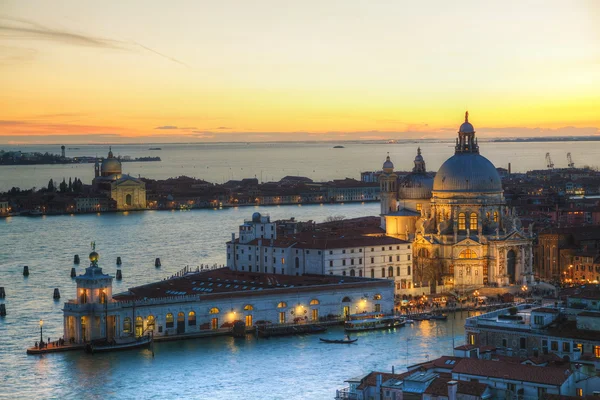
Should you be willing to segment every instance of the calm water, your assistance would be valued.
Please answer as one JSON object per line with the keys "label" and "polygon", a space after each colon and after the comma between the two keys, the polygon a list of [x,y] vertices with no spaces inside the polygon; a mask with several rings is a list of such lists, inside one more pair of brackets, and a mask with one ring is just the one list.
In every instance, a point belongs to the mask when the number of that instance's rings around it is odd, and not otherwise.
{"label": "calm water", "polygon": [[[360,172],[380,169],[388,151],[398,171],[412,169],[417,147],[421,146],[429,171],[437,171],[443,162],[453,154],[454,142],[426,141],[408,141],[400,144],[343,143],[345,149],[334,149],[332,143],[292,143],[160,144],[162,151],[148,151],[150,145],[114,145],[113,152],[117,155],[136,157],[145,156],[161,156],[162,162],[124,163],[124,172],[134,176],[140,175],[151,179],[163,179],[185,175],[204,179],[211,182],[222,183],[228,180],[255,177],[263,181],[277,180],[287,175],[305,175],[315,180],[329,180],[347,177],[360,178]],[[545,155],[549,151],[557,168],[567,166],[566,153],[571,152],[576,166],[599,166],[600,144],[596,142],[510,143],[480,142],[481,153],[488,158],[498,167],[506,167],[510,161],[514,172],[546,168]],[[0,166],[0,191],[5,191],[14,186],[24,189],[45,187],[50,179],[59,180],[77,177],[90,184],[93,177],[93,164],[34,166]],[[67,156],[107,156],[108,146],[88,145],[78,145],[79,150],[67,150]],[[60,146],[1,146],[0,149],[60,153]]]}
{"label": "calm water", "polygon": [[[367,204],[308,206],[291,206],[162,212],[155,211],[120,214],[57,216],[34,218],[19,217],[0,220],[0,285],[6,288],[7,317],[0,318],[0,398],[116,398],[287,399],[331,399],[344,380],[376,369],[389,370],[393,364],[397,368],[452,352],[452,324],[457,344],[464,341],[463,319],[435,322],[421,322],[393,333],[382,331],[361,334],[357,345],[341,346],[320,344],[317,336],[274,338],[268,340],[217,338],[155,344],[155,359],[146,350],[90,356],[77,352],[28,357],[24,350],[39,339],[39,319],[44,318],[44,337],[53,340],[62,335],[62,303],[75,294],[75,285],[69,276],[74,254],[79,254],[84,262],[91,241],[95,240],[101,257],[100,264],[106,272],[114,274],[116,257],[122,256],[123,281],[114,283],[114,292],[170,276],[187,264],[224,263],[224,243],[240,222],[257,209],[276,218],[295,216],[299,219],[321,221],[330,215],[343,215],[347,218],[378,214],[379,204]],[[58,303],[52,300],[54,287],[60,288],[62,299]],[[31,273],[27,279],[22,276],[22,265],[28,265]],[[341,337],[342,329],[334,328],[327,335]],[[154,268],[153,259],[161,257],[163,268]]]}

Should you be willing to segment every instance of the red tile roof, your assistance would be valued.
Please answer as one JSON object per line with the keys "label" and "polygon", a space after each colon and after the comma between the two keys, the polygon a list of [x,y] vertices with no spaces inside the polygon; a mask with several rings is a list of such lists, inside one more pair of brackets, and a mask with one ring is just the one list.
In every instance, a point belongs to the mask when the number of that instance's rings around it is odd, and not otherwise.
{"label": "red tile roof", "polygon": [[[459,394],[480,397],[484,394],[488,386],[482,383],[465,381],[458,381],[457,393]],[[438,396],[448,396],[448,382],[452,380],[451,378],[447,377],[441,377],[441,376],[433,380],[433,381],[427,388],[424,393],[433,395]]]}
{"label": "red tile roof", "polygon": [[496,378],[558,386],[563,384],[567,380],[571,373],[568,367],[563,368],[549,367],[541,367],[526,365],[487,360],[464,358],[454,368],[453,373]]}

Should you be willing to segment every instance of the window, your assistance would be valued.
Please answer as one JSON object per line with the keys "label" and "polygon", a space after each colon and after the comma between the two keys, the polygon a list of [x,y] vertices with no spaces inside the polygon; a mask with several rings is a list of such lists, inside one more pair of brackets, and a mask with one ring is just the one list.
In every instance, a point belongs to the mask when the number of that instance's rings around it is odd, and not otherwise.
{"label": "window", "polygon": [[359,277],[362,277],[363,275],[363,274],[362,270],[359,270]]}
{"label": "window", "polygon": [[502,341],[502,347],[507,347],[508,343],[507,339],[503,338]]}
{"label": "window", "polygon": [[359,265],[362,265],[362,259],[359,259]]}
{"label": "window", "polygon": [[400,266],[397,266],[397,268],[396,275],[399,276],[401,275],[401,271]]}
{"label": "window", "polygon": [[170,328],[174,327],[174,318],[172,313],[168,313],[166,316],[166,328]]}
{"label": "window", "polygon": [[375,304],[375,312],[381,312],[381,304]]}
{"label": "window", "polygon": [[381,277],[384,278],[385,278],[385,268],[382,268],[381,271]]}
{"label": "window", "polygon": [[400,255],[397,255],[396,258],[397,262],[401,261],[400,260]]}
{"label": "window", "polygon": [[556,341],[551,341],[551,350],[554,351],[558,351],[558,342]]}
{"label": "window", "polygon": [[[407,260],[410,261],[411,259],[411,255],[409,255],[411,254],[407,255]],[[409,247],[410,249],[410,246]]]}
{"label": "window", "polygon": [[285,308],[287,307],[287,303],[285,302],[279,302],[277,306],[277,308]]}
{"label": "window", "polygon": [[371,257],[371,263],[372,263],[376,262],[374,261],[374,257]]}
{"label": "window", "polygon": [[140,337],[142,336],[144,331],[143,326],[143,317],[139,316],[136,317],[135,326],[135,335],[136,337]]}
{"label": "window", "polygon": [[458,229],[461,230],[465,230],[466,228],[466,218],[465,213],[460,213],[458,217]]}
{"label": "window", "polygon": [[371,269],[371,274],[370,272],[371,278],[373,278],[375,277],[375,274],[374,269]]}
{"label": "window", "polygon": [[149,315],[147,318],[147,330],[152,331],[154,331],[155,327],[155,318],[153,315]]}
{"label": "window", "polygon": [[354,266],[354,259],[352,259],[350,261],[352,266],[353,264]]}
{"label": "window", "polygon": [[299,258],[297,257],[295,257],[295,268],[299,268],[300,264]]}
{"label": "window", "polygon": [[476,213],[471,213],[470,216],[470,220],[469,225],[471,230],[476,230],[478,225],[478,217]]}
{"label": "window", "polygon": [[410,276],[411,274],[411,266],[408,266],[407,269],[407,275]]}
{"label": "window", "polygon": [[496,210],[493,215],[493,220],[494,222],[498,222],[498,213]]}
{"label": "window", "polygon": [[583,397],[583,389],[581,388],[576,388],[576,396],[579,397]]}
{"label": "window", "polygon": [[371,252],[375,251],[374,250],[374,248],[371,248]]}
{"label": "window", "polygon": [[286,322],[285,312],[279,312],[279,323],[282,324]]}
{"label": "window", "polygon": [[543,316],[541,316],[537,315],[539,316],[534,316],[534,324],[539,325],[543,325],[544,320]]}
{"label": "window", "polygon": [[570,343],[568,342],[563,342],[563,350],[561,351],[566,352],[570,352]]}
{"label": "window", "polygon": [[462,259],[472,259],[477,258],[477,254],[472,250],[470,249],[465,249],[459,254],[459,258]]}
{"label": "window", "polygon": [[345,296],[342,300],[343,303],[350,302],[351,302],[351,299],[350,298],[346,296],[346,298]]}
{"label": "window", "polygon": [[188,326],[195,326],[196,324],[196,314],[194,311],[190,311],[188,314]]}
{"label": "window", "polygon": [[329,253],[331,256],[333,253],[333,251],[330,250]]}
{"label": "window", "polygon": [[422,204],[421,203],[417,203],[416,206],[416,211],[421,212],[422,208]]}
{"label": "window", "polygon": [[316,305],[320,304],[319,300],[318,299],[315,299],[311,300],[309,304],[312,305]]}
{"label": "window", "polygon": [[354,277],[355,275],[355,271],[356,270],[352,269],[350,271],[350,276]]}
{"label": "window", "polygon": [[388,268],[388,277],[393,277],[393,273],[394,271],[392,266],[391,266],[389,267]]}
{"label": "window", "polygon": [[346,259],[342,260],[342,265],[345,266],[346,264],[346,260],[344,260]]}
{"label": "window", "polygon": [[343,277],[344,276],[346,276],[346,272],[344,269],[342,272]]}
{"label": "window", "polygon": [[600,346],[594,346],[594,354],[596,358],[600,358]]}
{"label": "window", "polygon": [[345,248],[343,251],[342,249],[342,254],[345,254],[346,252]]}
{"label": "window", "polygon": [[209,310],[209,314],[217,314],[221,311],[218,308],[214,307]]}
{"label": "window", "polygon": [[354,249],[351,249],[351,253],[354,253]]}
{"label": "window", "polygon": [[376,294],[373,296],[373,300],[381,300],[382,298],[381,294]]}
{"label": "window", "polygon": [[332,267],[333,267],[333,260],[330,260],[329,262],[329,266]]}
{"label": "window", "polygon": [[131,319],[128,317],[126,317],[123,322],[123,332],[126,333],[131,333]]}
{"label": "window", "polygon": [[389,256],[388,258],[388,262],[392,262],[392,258],[393,260],[392,256]]}
{"label": "window", "polygon": [[527,341],[525,337],[521,337],[520,340],[520,349],[527,349]]}
{"label": "window", "polygon": [[285,264],[285,258],[282,257],[281,259],[281,263],[282,265]]}

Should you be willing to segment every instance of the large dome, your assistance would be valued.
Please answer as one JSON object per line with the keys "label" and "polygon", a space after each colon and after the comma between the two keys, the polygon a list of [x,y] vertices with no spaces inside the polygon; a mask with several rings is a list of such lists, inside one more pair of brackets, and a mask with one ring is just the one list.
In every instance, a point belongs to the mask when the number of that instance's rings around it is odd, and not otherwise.
{"label": "large dome", "polygon": [[433,191],[438,192],[502,192],[502,185],[500,177],[494,165],[486,158],[475,152],[457,153],[446,161],[440,168],[435,177],[433,185]]}
{"label": "large dome", "polygon": [[411,173],[401,180],[399,187],[399,199],[430,199],[432,195],[433,182],[433,178],[425,174],[413,174]]}
{"label": "large dome", "polygon": [[103,161],[101,165],[101,171],[103,176],[107,176],[117,174],[121,174],[122,169],[121,167],[121,163],[115,158],[108,158],[104,160]]}

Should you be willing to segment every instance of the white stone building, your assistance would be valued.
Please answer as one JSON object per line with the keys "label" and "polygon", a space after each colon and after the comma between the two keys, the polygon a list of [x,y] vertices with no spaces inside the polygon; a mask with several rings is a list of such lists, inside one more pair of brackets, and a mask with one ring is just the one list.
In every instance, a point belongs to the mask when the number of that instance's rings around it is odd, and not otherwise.
{"label": "white stone building", "polygon": [[270,221],[269,216],[264,216],[259,213],[254,213],[251,220],[246,220],[239,228],[239,236],[232,235],[232,240],[227,243],[227,265],[231,270],[291,275],[301,275],[312,274],[375,278],[393,280],[397,295],[418,295],[430,293],[414,286],[412,276],[412,253],[411,244],[399,238],[387,236],[378,227],[376,231],[361,232],[354,228],[343,229],[339,232],[311,230],[283,235],[278,235],[276,223]]}
{"label": "white stone building", "polygon": [[83,275],[77,276],[77,298],[64,303],[64,340],[80,343],[103,339],[110,341],[122,342],[151,333],[157,338],[165,336],[186,338],[213,333],[227,333],[234,322],[243,321],[248,328],[259,324],[306,323],[343,319],[345,315],[357,312],[392,312],[394,305],[394,293],[391,281],[368,278],[306,275],[302,277],[235,271],[225,268],[187,274],[142,286],[131,288],[126,293],[112,294],[112,276],[103,273],[97,264],[98,254],[94,251],[90,256],[91,264]]}

